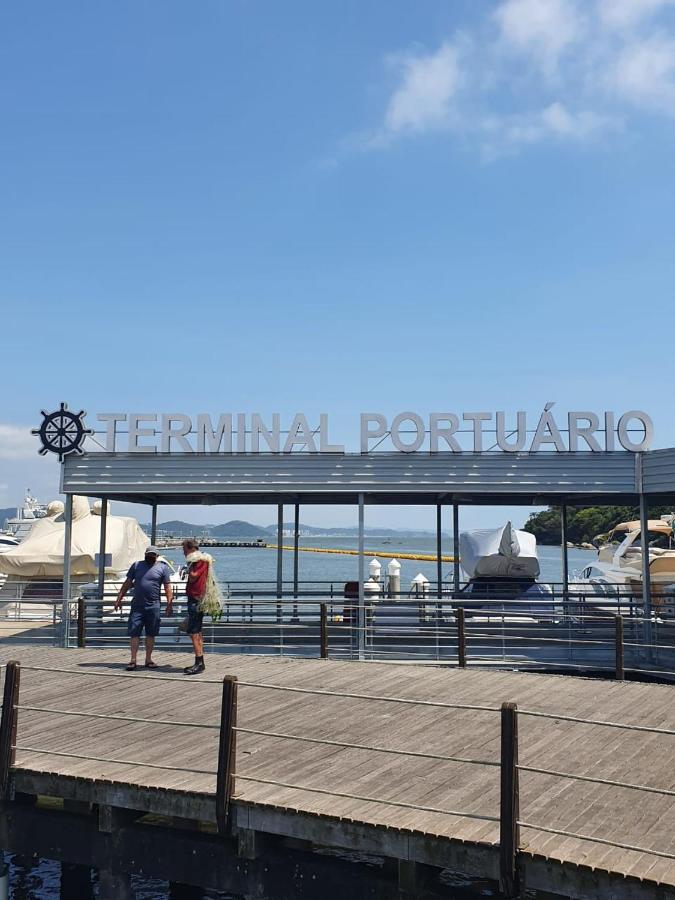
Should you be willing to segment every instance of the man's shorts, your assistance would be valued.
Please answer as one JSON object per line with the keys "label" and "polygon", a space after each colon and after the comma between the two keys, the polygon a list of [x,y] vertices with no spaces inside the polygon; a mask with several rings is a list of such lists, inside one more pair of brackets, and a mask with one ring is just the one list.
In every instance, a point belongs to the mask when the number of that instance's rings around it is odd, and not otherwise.
{"label": "man's shorts", "polygon": [[197,634],[202,632],[203,628],[203,622],[204,614],[199,611],[199,600],[188,599],[187,610],[187,625],[186,634]]}
{"label": "man's shorts", "polygon": [[161,621],[159,604],[156,606],[148,607],[132,608],[129,616],[127,628],[129,637],[139,637],[144,628],[146,636],[151,637],[155,637],[159,634]]}

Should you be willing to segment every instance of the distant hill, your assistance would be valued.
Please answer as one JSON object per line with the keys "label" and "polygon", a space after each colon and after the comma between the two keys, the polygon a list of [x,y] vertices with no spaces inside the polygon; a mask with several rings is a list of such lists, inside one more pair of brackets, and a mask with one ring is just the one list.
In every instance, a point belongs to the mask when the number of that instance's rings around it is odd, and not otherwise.
{"label": "distant hill", "polygon": [[[158,530],[169,534],[176,537],[191,537],[204,534],[211,534],[211,526],[197,525],[178,520],[172,520],[166,522],[158,523]],[[151,529],[151,524],[146,524],[142,526],[149,535]]]}
{"label": "distant hill", "polygon": [[[217,525],[199,525],[178,520],[165,521],[158,524],[158,530],[174,537],[211,536],[209,537],[258,538],[275,539],[277,534],[277,523],[264,527],[241,520],[233,520]],[[299,527],[303,536],[348,537],[356,537],[359,533],[357,527],[333,527],[325,528],[306,525],[301,523]],[[371,537],[427,537],[436,533],[428,530],[377,528],[366,528],[365,533]],[[284,522],[283,529],[287,534],[294,530],[294,522]],[[146,532],[150,533],[150,525],[146,523],[142,526]]]}
{"label": "distant hill", "polygon": [[[346,536],[350,537],[358,535],[358,527],[319,527],[300,524],[299,529],[303,534],[313,536]],[[399,537],[404,536],[425,537],[431,535],[435,535],[435,531],[415,529],[394,529],[381,527],[365,528],[365,534],[372,536],[389,537]],[[276,535],[277,531],[277,524],[275,523],[266,527],[267,534]],[[286,531],[294,531],[294,522],[285,522],[282,527]]]}
{"label": "distant hill", "polygon": [[211,527],[210,534],[214,537],[238,537],[265,538],[269,537],[269,533],[265,528],[240,520],[233,520],[223,524]]}

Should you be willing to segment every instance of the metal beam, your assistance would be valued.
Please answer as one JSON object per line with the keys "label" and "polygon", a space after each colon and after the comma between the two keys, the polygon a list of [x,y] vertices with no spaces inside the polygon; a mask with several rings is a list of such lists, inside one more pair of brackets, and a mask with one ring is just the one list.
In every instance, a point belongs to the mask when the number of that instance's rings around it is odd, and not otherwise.
{"label": "metal beam", "polygon": [[68,641],[69,615],[70,614],[69,605],[71,590],[71,565],[72,543],[73,501],[73,494],[67,494],[66,497],[64,514],[65,522],[64,549],[63,584],[62,607],[61,614],[62,618],[61,623],[61,642],[63,647],[68,647]]}
{"label": "metal beam", "polygon": [[155,501],[152,505],[151,537],[151,544],[156,546],[157,536],[157,517],[158,505]]}
{"label": "metal beam", "polygon": [[569,588],[569,568],[567,540],[567,527],[568,523],[567,514],[567,505],[563,502],[561,505],[561,544],[562,566],[563,594],[563,602],[566,606],[568,600]]}
{"label": "metal beam", "polygon": [[365,629],[366,625],[364,583],[365,579],[365,563],[364,510],[364,494],[360,493],[358,497],[358,580],[359,584],[358,601],[358,615],[357,619],[358,635],[358,659],[365,659]]}
{"label": "metal beam", "polygon": [[109,502],[107,498],[102,498],[101,507],[100,539],[99,544],[98,584],[98,593],[100,598],[103,598],[104,593],[105,571],[105,554],[107,531],[107,522]]}
{"label": "metal beam", "polygon": [[437,565],[437,598],[442,600],[442,581],[443,577],[442,558],[442,504],[437,501],[436,508],[436,543]]}
{"label": "metal beam", "polygon": [[457,594],[460,589],[460,573],[459,550],[459,505],[455,502],[453,505],[453,555],[454,559],[453,566],[453,579],[454,593]]}
{"label": "metal beam", "polygon": [[[639,505],[640,513],[640,538],[642,558],[642,603],[643,607],[645,644],[652,645],[652,624],[651,619],[652,611],[651,586],[649,560],[648,529],[648,507],[646,495],[641,492]],[[649,646],[648,655],[652,656],[652,648]]]}
{"label": "metal beam", "polygon": [[299,503],[295,503],[294,508],[294,547],[293,570],[293,594],[294,598],[298,598],[298,584],[299,568],[298,564],[299,558],[299,527],[300,507]]}
{"label": "metal beam", "polygon": [[277,598],[281,598],[283,593],[283,551],[282,547],[283,541],[283,504],[279,503],[277,509],[278,509],[277,526]]}

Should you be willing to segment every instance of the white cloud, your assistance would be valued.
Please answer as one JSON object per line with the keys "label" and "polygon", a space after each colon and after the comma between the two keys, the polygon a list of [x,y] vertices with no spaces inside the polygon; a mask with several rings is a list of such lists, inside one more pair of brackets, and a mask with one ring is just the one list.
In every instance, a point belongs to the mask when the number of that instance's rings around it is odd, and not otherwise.
{"label": "white cloud", "polygon": [[408,51],[386,58],[399,77],[383,107],[381,122],[366,135],[356,136],[343,144],[347,150],[382,149],[401,137],[437,132],[493,158],[540,142],[597,143],[603,135],[637,127],[643,115],[675,115],[675,14],[675,0],[501,0],[493,10],[474,22],[470,31],[449,37],[428,51]]}
{"label": "white cloud", "polygon": [[599,0],[599,13],[602,24],[611,28],[622,29],[633,27],[662,11],[667,7],[673,5],[674,0]]}
{"label": "white cloud", "polygon": [[488,159],[495,159],[510,153],[524,146],[547,140],[556,141],[581,142],[596,138],[609,130],[617,130],[620,126],[619,122],[587,110],[572,111],[558,100],[543,108],[522,114],[486,117],[481,124],[484,133],[483,154]]}
{"label": "white cloud", "polygon": [[529,54],[545,72],[552,72],[557,68],[561,55],[581,38],[585,29],[584,21],[574,0],[507,0],[499,6],[494,15],[500,29],[502,40],[513,49]]}
{"label": "white cloud", "polygon": [[0,459],[7,460],[16,460],[36,457],[40,445],[37,437],[31,434],[29,426],[19,426],[0,423]]}
{"label": "white cloud", "polygon": [[450,114],[452,101],[462,83],[458,49],[445,42],[436,52],[425,55],[402,55],[394,60],[402,70],[401,83],[390,98],[384,118],[384,126],[387,133],[392,135],[407,132],[420,132],[446,124]]}
{"label": "white cloud", "polygon": [[623,48],[608,73],[608,83],[621,96],[636,106],[650,108],[671,115],[675,115],[675,40],[667,38],[662,35],[656,35],[644,40],[635,42]]}

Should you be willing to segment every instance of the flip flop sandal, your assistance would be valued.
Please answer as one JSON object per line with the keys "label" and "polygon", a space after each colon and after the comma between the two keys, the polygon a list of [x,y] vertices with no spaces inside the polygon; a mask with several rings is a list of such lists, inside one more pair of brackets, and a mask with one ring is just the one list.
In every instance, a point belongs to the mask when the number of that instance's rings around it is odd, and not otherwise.
{"label": "flip flop sandal", "polygon": [[150,669],[158,669],[159,665],[153,661],[149,662],[145,662],[145,668]]}
{"label": "flip flop sandal", "polygon": [[126,671],[135,671],[138,667],[136,663],[130,663],[130,664],[126,666]]}

